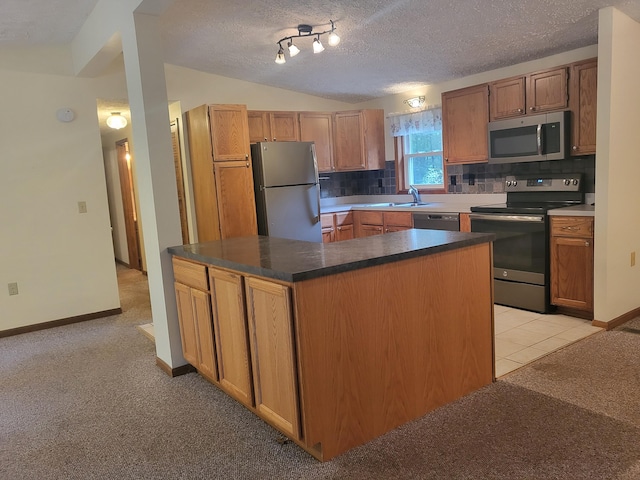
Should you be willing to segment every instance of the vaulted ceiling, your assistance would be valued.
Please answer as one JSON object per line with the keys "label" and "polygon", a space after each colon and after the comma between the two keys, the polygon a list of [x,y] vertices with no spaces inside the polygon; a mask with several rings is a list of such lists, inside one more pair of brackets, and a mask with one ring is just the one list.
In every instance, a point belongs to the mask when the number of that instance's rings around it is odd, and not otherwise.
{"label": "vaulted ceiling", "polygon": [[[201,0],[175,0],[161,18],[165,62],[219,75],[251,81],[342,101],[355,103],[412,89],[424,84],[437,83],[597,43],[598,9],[612,5],[636,20],[640,20],[640,0],[538,0],[531,2],[508,0],[322,0],[314,2],[286,0],[223,1]],[[70,43],[98,0],[2,0],[0,7],[0,46],[54,44]],[[286,64],[279,65],[274,62],[280,38],[297,34],[298,24],[312,25],[314,33],[330,27],[329,20],[334,21],[342,42],[336,47],[327,46],[326,35],[321,38],[327,49],[319,54],[312,54],[311,38],[295,39],[302,52],[293,59],[286,53]]]}

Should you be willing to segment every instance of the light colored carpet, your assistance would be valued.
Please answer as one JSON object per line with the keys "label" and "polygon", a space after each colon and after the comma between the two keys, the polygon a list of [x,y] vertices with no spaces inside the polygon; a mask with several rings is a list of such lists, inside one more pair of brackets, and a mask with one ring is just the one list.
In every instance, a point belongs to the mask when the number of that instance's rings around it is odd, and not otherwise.
{"label": "light colored carpet", "polygon": [[154,345],[134,326],[151,322],[145,276],[119,268],[123,314],[103,319],[0,339],[0,479],[457,479],[638,479],[640,430],[637,414],[638,382],[638,336],[620,331],[600,333],[548,356],[476,392],[328,462],[320,463],[293,443],[280,444],[281,436],[264,422],[194,373],[171,379],[155,366]]}

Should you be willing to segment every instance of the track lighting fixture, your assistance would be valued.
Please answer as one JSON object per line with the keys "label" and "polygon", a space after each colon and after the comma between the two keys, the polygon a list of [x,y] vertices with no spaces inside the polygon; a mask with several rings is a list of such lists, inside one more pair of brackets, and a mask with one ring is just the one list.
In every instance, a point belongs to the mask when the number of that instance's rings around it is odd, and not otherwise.
{"label": "track lighting fixture", "polygon": [[326,42],[331,46],[335,46],[339,44],[340,38],[335,31],[335,25],[334,21],[330,20],[331,28],[319,33],[313,32],[313,26],[305,24],[300,24],[297,26],[298,34],[282,38],[277,43],[279,47],[276,57],[275,62],[279,64],[284,64],[286,61],[284,50],[282,46],[282,42],[286,42],[290,57],[293,57],[299,53],[300,49],[293,43],[293,39],[296,38],[315,37],[312,44],[314,54],[322,52],[325,48],[320,40],[321,35],[329,34]]}

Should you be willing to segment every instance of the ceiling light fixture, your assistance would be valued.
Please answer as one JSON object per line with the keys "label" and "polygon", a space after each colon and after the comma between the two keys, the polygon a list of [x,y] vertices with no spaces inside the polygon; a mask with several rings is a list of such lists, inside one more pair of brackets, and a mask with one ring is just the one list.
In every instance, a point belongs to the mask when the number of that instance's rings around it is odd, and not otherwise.
{"label": "ceiling light fixture", "polygon": [[421,107],[424,105],[425,101],[425,96],[417,96],[419,97],[415,97],[404,100],[404,103],[406,103],[412,108],[416,108]]}
{"label": "ceiling light fixture", "polygon": [[315,37],[312,44],[314,53],[320,53],[325,49],[320,40],[321,35],[329,34],[327,41],[330,46],[337,46],[340,42],[340,38],[335,32],[335,24],[333,20],[330,20],[331,28],[319,33],[313,32],[313,26],[305,24],[300,24],[297,26],[298,34],[282,38],[277,42],[279,49],[275,61],[279,64],[284,64],[286,61],[282,43],[286,42],[290,57],[297,55],[301,50],[293,43],[293,39],[296,38]]}
{"label": "ceiling light fixture", "polygon": [[110,116],[107,118],[106,123],[110,128],[116,129],[120,129],[125,127],[128,123],[125,117],[120,114],[120,112],[112,112]]}

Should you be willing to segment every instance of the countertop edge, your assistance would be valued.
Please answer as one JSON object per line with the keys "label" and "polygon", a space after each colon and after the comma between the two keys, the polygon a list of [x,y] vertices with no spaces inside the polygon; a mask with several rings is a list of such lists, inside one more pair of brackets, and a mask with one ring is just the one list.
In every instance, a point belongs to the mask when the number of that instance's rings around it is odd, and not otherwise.
{"label": "countertop edge", "polygon": [[[175,256],[205,264],[271,279],[292,283],[346,272],[434,254],[489,242],[495,239],[495,234],[475,233],[447,232],[451,234],[458,234],[464,237],[454,240],[450,240],[404,251],[346,261],[342,263],[323,266],[313,267],[307,270],[293,271],[284,271],[201,254],[188,250],[184,248],[198,244],[168,247],[168,252]],[[327,249],[329,254],[334,249],[339,249],[341,244],[348,242],[353,246],[355,242],[361,243],[363,251],[370,237],[366,237],[327,244],[320,244],[322,249]],[[384,234],[389,239],[397,238],[401,240],[407,231]],[[418,232],[427,232],[425,229]]]}

